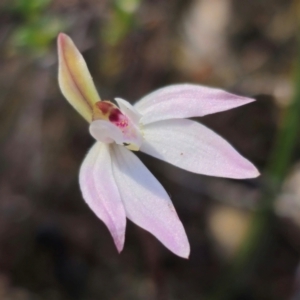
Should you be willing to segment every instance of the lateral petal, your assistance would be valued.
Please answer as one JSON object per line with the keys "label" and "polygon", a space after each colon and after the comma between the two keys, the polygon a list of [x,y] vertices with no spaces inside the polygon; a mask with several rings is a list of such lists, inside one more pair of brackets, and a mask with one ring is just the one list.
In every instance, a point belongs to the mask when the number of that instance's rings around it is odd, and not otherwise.
{"label": "lateral petal", "polygon": [[80,186],[84,200],[97,216],[99,218],[103,221],[109,230],[114,240],[116,246],[119,252],[122,251],[125,237],[126,219],[125,210],[120,195],[119,191],[114,179],[110,151],[110,146],[97,141],[88,153],[81,166],[79,176],[79,180]]}
{"label": "lateral petal", "polygon": [[185,119],[172,119],[151,123],[144,127],[144,137],[145,141],[139,150],[150,155],[165,161],[185,170],[196,173],[215,176],[241,179],[244,178],[250,178],[257,177],[259,173],[252,163],[243,157],[225,140],[211,130],[199,123]]}
{"label": "lateral petal", "polygon": [[94,85],[93,81],[83,57],[74,44],[70,37],[65,34],[60,33],[58,37],[58,48],[59,70],[59,85],[63,94],[68,101],[88,122],[92,122],[92,110],[94,103],[100,100],[99,96]]}
{"label": "lateral petal", "polygon": [[254,101],[254,99],[238,96],[219,89],[207,87],[199,85],[189,84],[176,84],[161,88],[149,94],[144,97],[134,105],[137,111],[143,115],[140,123],[147,124],[157,121],[168,119],[183,118],[187,118],[206,115],[231,109]]}
{"label": "lateral petal", "polygon": [[132,152],[121,146],[113,145],[112,150],[113,173],[123,201],[127,217],[136,224],[154,235],[158,239],[170,250],[180,257],[188,258],[190,249],[186,234],[181,222],[178,217],[173,205],[168,195],[162,186],[137,157]]}

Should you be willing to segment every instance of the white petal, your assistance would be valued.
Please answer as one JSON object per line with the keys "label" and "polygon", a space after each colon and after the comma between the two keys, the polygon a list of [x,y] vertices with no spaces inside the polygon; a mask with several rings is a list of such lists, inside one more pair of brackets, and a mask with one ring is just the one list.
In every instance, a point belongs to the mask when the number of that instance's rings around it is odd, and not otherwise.
{"label": "white petal", "polygon": [[120,98],[115,98],[115,100],[123,114],[124,114],[131,119],[132,122],[136,125],[138,125],[140,120],[142,116],[129,102]]}
{"label": "white petal", "polygon": [[180,118],[187,118],[206,115],[231,109],[254,101],[254,99],[238,96],[219,89],[211,88],[199,85],[187,84],[176,84],[159,89],[147,95],[134,105],[137,111],[143,115],[140,123],[147,124],[160,120]]}
{"label": "white petal", "polygon": [[111,143],[115,141],[115,142],[119,144],[123,144],[123,140],[124,140],[122,131],[115,125],[107,121],[103,120],[96,120],[91,123],[89,129],[91,135],[98,141],[105,143]]}
{"label": "white petal", "polygon": [[141,151],[172,164],[185,170],[201,174],[232,178],[248,178],[257,177],[259,173],[253,164],[240,155],[229,143],[211,130],[201,124],[190,120],[182,119],[174,119],[151,123],[144,127],[144,136],[145,140],[140,149]]}
{"label": "white petal", "polygon": [[123,249],[126,223],[126,217],[124,207],[116,184],[113,176],[110,152],[110,146],[97,142],[91,149],[81,165],[79,177],[80,187],[85,201],[94,212],[105,224],[108,228],[113,238],[119,252]]}
{"label": "white petal", "polygon": [[125,148],[117,145],[113,145],[112,158],[114,176],[118,186],[124,205],[127,217],[136,224],[153,234],[157,238],[169,249],[179,256],[187,258],[190,250],[188,241],[182,224],[178,217],[173,205],[169,197],[164,189],[161,185],[143,164],[135,155]]}

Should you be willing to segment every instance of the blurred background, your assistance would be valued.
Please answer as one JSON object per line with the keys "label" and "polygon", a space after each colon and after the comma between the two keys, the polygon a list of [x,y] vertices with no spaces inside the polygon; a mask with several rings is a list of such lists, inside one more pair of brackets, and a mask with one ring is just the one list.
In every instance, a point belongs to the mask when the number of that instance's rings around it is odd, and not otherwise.
{"label": "blurred background", "polygon": [[[300,7],[298,0],[25,0],[0,0],[0,260],[0,300],[82,300],[111,299],[118,300],[269,299],[300,299],[300,102],[300,53],[296,41],[299,33]],[[58,88],[56,38],[59,31],[69,34],[84,55],[102,99],[112,99],[119,96],[133,103],[152,90],[173,83],[189,82],[222,88],[238,94],[257,98],[257,102],[236,109],[198,119],[224,137],[242,154],[254,163],[263,174],[259,179],[238,181],[191,174],[145,155],[137,154],[168,191],[186,230],[191,246],[190,260],[181,259],[170,252],[148,233],[128,222],[125,247],[122,253],[118,255],[108,230],[83,201],[78,184],[78,169],[85,155],[93,143],[87,124],[64,99]]]}

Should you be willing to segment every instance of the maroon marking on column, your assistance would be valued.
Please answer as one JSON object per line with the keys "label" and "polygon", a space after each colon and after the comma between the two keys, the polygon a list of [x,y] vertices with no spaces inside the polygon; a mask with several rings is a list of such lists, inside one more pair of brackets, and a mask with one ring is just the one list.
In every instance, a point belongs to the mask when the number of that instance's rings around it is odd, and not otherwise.
{"label": "maroon marking on column", "polygon": [[118,122],[120,120],[120,116],[123,114],[118,110],[120,109],[113,109],[110,114],[109,116],[109,120],[112,122]]}
{"label": "maroon marking on column", "polygon": [[106,114],[113,108],[113,104],[108,102],[100,101],[96,103],[96,105],[100,111],[104,114]]}

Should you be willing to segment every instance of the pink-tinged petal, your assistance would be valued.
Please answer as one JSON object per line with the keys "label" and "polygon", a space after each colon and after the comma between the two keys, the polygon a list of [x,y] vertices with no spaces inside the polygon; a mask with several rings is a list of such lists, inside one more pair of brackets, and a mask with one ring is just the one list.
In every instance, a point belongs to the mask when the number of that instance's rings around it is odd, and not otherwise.
{"label": "pink-tinged petal", "polygon": [[168,195],[162,186],[137,157],[132,152],[121,146],[113,145],[112,157],[113,167],[113,171],[124,205],[127,217],[136,224],[151,233],[163,243],[166,247],[177,255],[186,258],[189,256],[190,249],[186,234],[181,222],[178,217],[173,205]]}
{"label": "pink-tinged petal", "polygon": [[131,119],[132,122],[136,125],[138,125],[140,120],[142,116],[129,102],[120,98],[115,98],[116,101],[119,107],[123,114],[124,114]]}
{"label": "pink-tinged petal", "polygon": [[89,129],[90,133],[97,141],[105,143],[110,143],[115,142],[122,145],[124,140],[122,131],[115,125],[110,122],[103,120],[96,120],[91,123]]}
{"label": "pink-tinged petal", "polygon": [[68,101],[88,122],[92,122],[93,105],[100,99],[84,59],[74,44],[70,37],[62,33],[60,33],[58,37],[58,47],[59,69],[59,85],[63,94]]}
{"label": "pink-tinged petal", "polygon": [[97,142],[90,150],[83,162],[80,169],[79,179],[80,185],[84,200],[97,216],[99,218],[103,221],[108,228],[114,240],[116,246],[119,252],[123,249],[125,236],[126,220],[126,216],[123,204],[121,199],[120,194],[114,179],[112,169],[112,165],[110,151],[110,146]]}
{"label": "pink-tinged petal", "polygon": [[125,115],[123,121],[113,123],[109,121],[99,120],[93,121],[90,125],[89,129],[92,136],[98,141],[105,143],[109,143],[116,142],[117,144],[126,146],[130,150],[138,151],[143,141],[143,138],[140,132],[132,122]]}
{"label": "pink-tinged petal", "polygon": [[184,119],[174,119],[161,121],[149,124],[143,129],[145,141],[140,148],[141,151],[172,164],[176,166],[191,172],[208,175],[240,179],[257,177],[259,173],[252,163],[243,157],[226,141],[214,132],[203,125],[193,121]]}
{"label": "pink-tinged petal", "polygon": [[187,84],[176,84],[159,89],[147,95],[134,105],[137,111],[143,115],[140,123],[147,124],[160,120],[180,118],[187,118],[206,115],[231,109],[254,101],[254,99],[238,96],[219,89],[211,88],[199,85]]}

